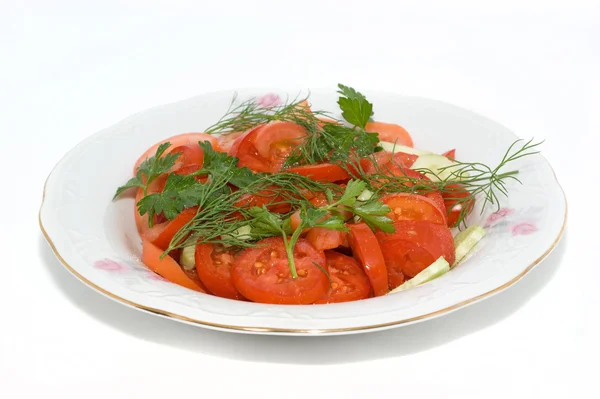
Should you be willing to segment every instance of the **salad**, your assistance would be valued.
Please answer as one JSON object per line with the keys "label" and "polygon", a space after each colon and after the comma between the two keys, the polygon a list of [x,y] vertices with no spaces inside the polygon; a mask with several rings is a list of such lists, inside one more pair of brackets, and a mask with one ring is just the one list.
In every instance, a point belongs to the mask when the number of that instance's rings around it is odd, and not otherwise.
{"label": "salad", "polygon": [[196,291],[225,298],[271,304],[323,304],[361,300],[411,288],[444,274],[464,258],[486,233],[479,225],[467,226],[466,219],[478,202],[482,211],[488,205],[498,205],[499,195],[508,195],[506,185],[511,180],[517,180],[518,170],[504,171],[505,166],[514,160],[536,153],[537,144],[518,140],[509,147],[500,163],[492,167],[479,163],[462,162],[456,149],[439,154],[415,148],[410,134],[401,125],[375,120],[374,105],[358,91],[340,84],[338,104],[341,112],[339,119],[329,112],[311,109],[308,97],[273,106],[251,99],[229,109],[225,115],[202,133],[181,134],[157,143],[140,156],[133,168],[133,177],[116,191],[115,200],[126,190],[136,190],[135,220],[142,242],[142,261],[147,267],[167,280]]}

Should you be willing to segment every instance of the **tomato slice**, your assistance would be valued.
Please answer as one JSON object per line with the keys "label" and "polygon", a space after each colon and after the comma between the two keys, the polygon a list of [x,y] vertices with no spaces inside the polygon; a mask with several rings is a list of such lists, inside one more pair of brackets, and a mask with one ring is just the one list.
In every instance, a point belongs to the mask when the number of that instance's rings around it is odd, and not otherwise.
{"label": "tomato slice", "polygon": [[453,161],[455,160],[456,156],[456,149],[453,149],[443,153],[442,155]]}
{"label": "tomato slice", "polygon": [[418,155],[405,153],[403,152],[397,152],[395,153],[394,154],[394,162],[401,165],[406,168],[410,168],[414,163],[418,157]]}
{"label": "tomato slice", "polygon": [[432,223],[428,221],[398,221],[394,223],[396,232],[392,233],[385,233],[380,231],[376,233],[388,270],[390,278],[390,289],[395,288],[397,283],[396,276],[401,276],[413,277],[427,267],[442,255],[452,266],[455,259],[455,250],[453,238],[449,229],[444,225]]}
{"label": "tomato slice", "polygon": [[299,125],[288,122],[272,122],[252,129],[237,138],[230,149],[229,154],[239,158],[239,166],[245,166],[257,172],[269,172],[274,173],[280,171],[286,159],[296,146],[298,146],[306,136],[306,129]]}
{"label": "tomato slice", "polygon": [[329,288],[329,281],[327,275],[314,264],[326,267],[326,260],[323,251],[318,251],[304,239],[299,239],[294,248],[294,260],[298,276],[295,280],[290,273],[285,248],[282,237],[271,237],[259,242],[256,247],[246,249],[235,260],[232,271],[232,277],[234,285],[243,296],[255,302],[277,304],[311,304],[324,296]]}
{"label": "tomato slice", "polygon": [[388,275],[384,258],[377,239],[375,235],[367,225],[363,223],[357,224],[348,224],[350,231],[349,236],[350,245],[352,249],[354,257],[358,260],[364,269],[370,281],[375,296],[385,295],[389,291],[388,286]]}
{"label": "tomato slice", "polygon": [[344,241],[344,236],[345,232],[339,231],[318,227],[315,227],[308,230],[308,232],[305,237],[308,241],[315,249],[320,250],[334,249],[340,246]]}
{"label": "tomato slice", "polygon": [[425,220],[444,225],[446,224],[446,218],[444,212],[438,207],[434,201],[427,197],[422,195],[405,193],[394,193],[382,197],[382,202],[389,206],[392,211],[386,215],[395,221],[404,220]]}
{"label": "tomato slice", "polygon": [[291,209],[291,205],[285,201],[285,199],[269,190],[265,189],[254,194],[244,194],[236,204],[239,207],[259,207],[266,206],[271,212],[280,213],[288,213]]}
{"label": "tomato slice", "polygon": [[377,166],[375,165],[373,163],[370,159],[366,159],[365,165],[363,168],[366,174],[373,174],[377,172],[378,167],[380,168],[387,164],[391,162],[392,158],[392,154],[385,151],[381,151],[373,154]]}
{"label": "tomato slice", "polygon": [[168,255],[161,259],[160,258],[164,251],[147,240],[143,239],[142,257],[142,261],[148,268],[171,282],[196,291],[205,292],[205,291],[199,284],[188,277],[181,267],[172,257]]}
{"label": "tomato slice", "polygon": [[239,137],[245,133],[243,132],[232,132],[234,133],[230,133],[223,135],[218,136],[217,139],[219,150],[223,152],[229,152],[233,144],[237,139]]}
{"label": "tomato slice", "polygon": [[144,233],[144,237],[154,245],[163,250],[166,250],[175,234],[184,226],[193,219],[197,212],[198,207],[193,207],[185,209],[171,221],[155,225]]}
{"label": "tomato slice", "polygon": [[169,153],[179,153],[180,155],[177,159],[172,169],[173,170],[177,170],[186,167],[190,165],[203,165],[204,155],[202,148],[196,143],[192,144],[180,145],[173,148]]}
{"label": "tomato slice", "polygon": [[368,132],[379,133],[379,140],[406,146],[413,147],[413,141],[409,133],[401,126],[397,124],[388,123],[380,122],[370,122],[366,124],[365,130]]}
{"label": "tomato slice", "polygon": [[410,169],[417,157],[416,155],[403,153],[399,152],[394,154],[383,151],[374,154],[377,165],[376,167],[371,161],[368,161],[366,166],[364,169],[366,174],[372,174],[379,173],[392,176],[406,176],[425,179],[429,180],[424,174]]}
{"label": "tomato slice", "polygon": [[446,208],[443,197],[439,191],[432,191],[424,194],[422,194],[431,200],[432,200],[441,212],[446,216]]}
{"label": "tomato slice", "polygon": [[219,245],[203,244],[197,244],[195,254],[196,271],[200,279],[212,294],[225,298],[241,300],[245,299],[234,286],[231,276],[231,271],[234,261],[234,256],[233,252]]}
{"label": "tomato slice", "polygon": [[185,134],[180,134],[161,141],[157,143],[144,152],[144,154],[136,161],[134,168],[134,175],[136,174],[137,170],[143,161],[150,157],[154,156],[159,145],[170,141],[171,146],[164,152],[167,154],[179,148],[179,151],[186,151],[181,148],[185,147],[189,148],[188,153],[190,157],[190,161],[187,163],[194,163],[193,158],[196,160],[195,163],[202,163],[198,161],[198,150],[202,154],[202,150],[198,144],[199,141],[209,141],[216,150],[218,146],[217,140],[214,136],[202,133],[187,133]]}
{"label": "tomato slice", "polygon": [[472,198],[466,201],[460,202],[463,199],[471,196],[471,193],[459,184],[449,184],[441,195],[442,195],[447,214],[447,225],[450,227],[455,227],[460,217],[460,215],[464,207],[468,207],[467,214],[469,214],[472,210],[474,205],[474,201]]}
{"label": "tomato slice", "polygon": [[315,302],[316,304],[335,303],[345,302],[369,298],[371,286],[368,278],[359,263],[353,258],[334,251],[325,251],[328,272],[331,279],[331,287],[325,296]]}
{"label": "tomato slice", "polygon": [[324,164],[300,166],[287,169],[286,172],[295,173],[305,176],[315,181],[320,181],[335,182],[345,180],[350,178],[348,172],[338,165],[326,163]]}

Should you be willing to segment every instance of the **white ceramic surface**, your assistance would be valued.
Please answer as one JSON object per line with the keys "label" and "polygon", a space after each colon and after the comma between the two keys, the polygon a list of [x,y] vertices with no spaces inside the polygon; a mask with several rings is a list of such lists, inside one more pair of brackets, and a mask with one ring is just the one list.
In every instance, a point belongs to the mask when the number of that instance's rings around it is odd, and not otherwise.
{"label": "white ceramic surface", "polygon": [[[143,151],[156,142],[179,133],[201,131],[216,121],[228,108],[234,93],[225,91],[203,95],[136,114],[92,136],[70,151],[53,170],[46,183],[44,200],[40,212],[40,226],[59,259],[79,279],[108,297],[138,309],[192,324],[230,331],[295,335],[336,334],[370,331],[404,325],[443,315],[503,290],[519,280],[553,249],[564,230],[567,210],[564,194],[548,162],[539,154],[514,162],[512,167],[520,170],[519,177],[523,184],[509,183],[509,198],[503,200],[500,213],[490,208],[482,214],[477,210],[469,217],[469,222],[484,225],[488,234],[469,257],[449,273],[425,285],[396,294],[350,303],[326,305],[292,306],[268,305],[234,301],[197,293],[170,283],[151,272],[140,262],[141,244],[134,223],[134,198],[130,196],[111,202],[115,189],[130,177],[133,163]],[[402,124],[413,136],[416,147],[438,152],[456,148],[458,158],[464,161],[480,161],[487,164],[496,164],[517,136],[499,124],[460,108],[432,100],[385,93],[366,92],[367,98],[374,103],[374,119]],[[311,90],[310,100],[314,109],[337,110],[335,88],[327,90]],[[284,99],[298,95],[298,90],[253,89],[238,91],[238,100],[274,93]],[[270,95],[262,99],[269,102],[277,97]]]}

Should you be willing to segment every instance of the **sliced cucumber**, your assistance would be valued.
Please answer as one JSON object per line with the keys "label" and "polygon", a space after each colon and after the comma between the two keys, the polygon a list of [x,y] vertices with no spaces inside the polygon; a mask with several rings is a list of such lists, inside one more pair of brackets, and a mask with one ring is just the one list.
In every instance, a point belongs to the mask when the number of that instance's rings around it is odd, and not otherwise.
{"label": "sliced cucumber", "polygon": [[242,240],[250,240],[252,237],[251,232],[251,228],[249,225],[245,225],[228,235],[223,236],[227,237],[236,238]]}
{"label": "sliced cucumber", "polygon": [[189,270],[193,270],[195,267],[195,245],[191,245],[183,248],[181,254],[180,259],[180,263],[183,267],[184,269]]}
{"label": "sliced cucumber", "polygon": [[367,201],[373,196],[373,192],[372,192],[369,190],[366,189],[356,198],[358,202],[359,201],[363,202]]}
{"label": "sliced cucumber", "polygon": [[424,172],[428,177],[435,181],[444,180],[460,180],[468,177],[468,173],[464,172],[459,174],[460,166],[459,164],[442,155],[434,154],[425,154],[418,157],[411,167],[412,170],[423,169],[428,170],[434,173]]}
{"label": "sliced cucumber", "polygon": [[398,292],[409,289],[430,281],[441,276],[446,273],[450,270],[450,266],[444,257],[439,257],[436,261],[429,266],[414,277],[398,287],[393,290],[389,292],[389,294]]}
{"label": "sliced cucumber", "polygon": [[430,152],[425,151],[414,148],[393,143],[390,142],[380,141],[380,145],[385,151],[390,152],[395,152],[393,153],[402,152],[408,154],[420,155],[431,154]]}
{"label": "sliced cucumber", "polygon": [[454,240],[456,251],[455,261],[453,267],[457,265],[476,245],[486,234],[485,230],[481,226],[473,225],[455,235]]}

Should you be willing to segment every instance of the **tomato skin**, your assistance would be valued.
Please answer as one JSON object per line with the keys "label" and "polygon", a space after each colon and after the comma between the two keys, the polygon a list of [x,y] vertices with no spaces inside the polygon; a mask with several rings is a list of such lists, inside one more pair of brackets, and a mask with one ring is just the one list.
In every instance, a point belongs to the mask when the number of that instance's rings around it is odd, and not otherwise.
{"label": "tomato skin", "polygon": [[380,122],[367,122],[365,129],[368,132],[379,133],[379,140],[406,146],[413,147],[413,141],[411,135],[401,126],[397,124]]}
{"label": "tomato skin", "polygon": [[452,150],[447,151],[442,154],[442,155],[446,157],[450,160],[454,161],[456,157],[456,149],[452,149]]}
{"label": "tomato skin", "polygon": [[294,260],[298,275],[298,279],[292,279],[282,237],[271,237],[259,242],[257,247],[244,249],[235,260],[232,271],[232,277],[234,285],[245,298],[255,302],[275,304],[311,304],[323,297],[329,288],[329,281],[326,274],[313,263],[326,267],[326,259],[323,251],[318,251],[304,239],[299,239],[294,248]]}
{"label": "tomato skin", "polygon": [[326,182],[335,182],[345,180],[350,178],[348,172],[338,165],[325,163],[323,164],[300,166],[287,169],[286,172],[295,173],[308,177],[312,180]]}
{"label": "tomato skin", "polygon": [[366,174],[373,174],[378,173],[390,176],[406,176],[418,179],[429,181],[430,179],[420,172],[415,171],[409,168],[414,162],[410,156],[411,154],[398,153],[393,155],[390,153],[384,152],[375,153],[375,158],[377,166],[373,165],[372,161],[368,160],[367,166],[364,169]]}
{"label": "tomato skin", "polygon": [[446,208],[443,197],[442,196],[440,192],[436,190],[437,191],[426,192],[428,193],[422,194],[434,202],[435,204],[442,213],[446,216]]}
{"label": "tomato skin", "polygon": [[239,158],[239,167],[245,166],[256,172],[267,172],[274,173],[280,171],[284,163],[286,158],[291,152],[306,136],[306,129],[299,125],[287,122],[272,122],[252,129],[237,138],[228,153]]}
{"label": "tomato skin", "polygon": [[318,227],[313,228],[309,229],[305,237],[310,244],[317,250],[323,250],[334,249],[338,247],[342,244],[344,240],[344,236],[345,232],[339,231]]}
{"label": "tomato skin", "polygon": [[167,222],[156,225],[146,231],[144,237],[150,241],[154,245],[163,250],[167,249],[174,235],[196,215],[198,207],[184,209],[184,210],[172,220]]}
{"label": "tomato skin", "polygon": [[365,299],[369,297],[371,289],[369,280],[359,263],[353,258],[334,251],[325,251],[325,255],[327,260],[327,269],[331,279],[331,286],[325,296],[315,302],[315,304],[336,303]]}
{"label": "tomato skin", "polygon": [[177,170],[186,167],[190,165],[203,165],[204,155],[202,148],[196,143],[194,144],[188,144],[176,146],[169,152],[173,154],[178,153],[180,154],[175,163],[172,170]]}
{"label": "tomato skin", "polygon": [[390,207],[391,211],[388,215],[393,221],[406,220],[426,220],[434,223],[446,225],[446,218],[444,213],[435,202],[426,196],[416,194],[402,193],[394,193],[383,196],[381,201]]}
{"label": "tomato skin", "polygon": [[[394,225],[396,231],[392,233],[377,232],[376,236],[378,240],[390,275],[402,273],[405,277],[413,277],[442,256],[452,265],[455,259],[455,250],[453,237],[448,227],[426,221],[396,221]],[[391,289],[395,288],[393,283],[389,285]]]}
{"label": "tomato skin", "polygon": [[196,291],[203,292],[207,292],[199,284],[191,279],[182,269],[172,257],[168,255],[161,259],[160,257],[164,251],[151,243],[147,240],[143,239],[142,256],[142,261],[148,268],[171,282]]}
{"label": "tomato skin", "polygon": [[407,168],[410,168],[414,163],[418,157],[417,155],[413,154],[409,154],[401,152],[396,152],[398,153],[394,153],[394,161],[398,164]]}
{"label": "tomato skin", "polygon": [[245,133],[243,132],[232,132],[234,133],[229,133],[225,135],[218,136],[217,140],[219,149],[222,152],[229,152],[233,144],[237,139],[239,137]]}
{"label": "tomato skin", "polygon": [[196,270],[200,279],[208,289],[212,293],[217,296],[230,299],[245,300],[235,287],[231,277],[231,271],[234,261],[234,254],[230,251],[224,250],[210,244],[197,244],[195,254]]}
{"label": "tomato skin", "polygon": [[348,237],[354,256],[364,268],[365,272],[369,279],[375,296],[380,296],[388,293],[388,274],[384,258],[377,239],[375,235],[367,225],[363,223],[351,224],[347,225],[350,230]]}
{"label": "tomato skin", "polygon": [[[196,149],[192,147],[198,147],[201,153],[202,151],[198,144],[199,141],[209,141],[216,150],[218,147],[217,139],[213,136],[202,133],[185,133],[168,138],[157,143],[144,152],[135,164],[133,172],[135,176],[137,170],[143,161],[155,155],[157,149],[162,143],[170,142],[171,146],[166,150],[164,154],[168,154],[177,148],[183,146],[190,147],[190,157],[193,153],[197,153]],[[193,163],[190,159],[189,163]]]}
{"label": "tomato skin", "polygon": [[231,146],[228,152],[229,155],[237,157],[239,160],[238,166],[242,167],[245,166],[256,172],[264,172],[268,171],[268,165],[266,165],[266,161],[259,155],[254,145],[255,138],[259,131],[263,129],[266,125],[260,125],[245,132],[236,139]]}
{"label": "tomato skin", "polygon": [[271,212],[280,213],[288,213],[291,209],[291,205],[285,202],[283,198],[273,194],[273,192],[269,190],[264,190],[251,194],[244,194],[236,204],[237,207],[259,207],[266,206]]}
{"label": "tomato skin", "polygon": [[455,227],[460,217],[461,212],[464,207],[468,207],[467,214],[471,212],[474,206],[474,201],[473,199],[459,203],[460,199],[469,197],[472,194],[460,184],[450,184],[446,186],[446,190],[441,194],[443,198],[447,214],[447,225],[450,227]]}

